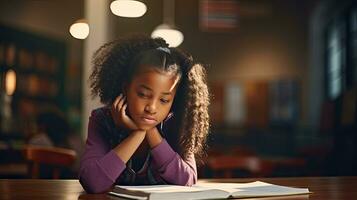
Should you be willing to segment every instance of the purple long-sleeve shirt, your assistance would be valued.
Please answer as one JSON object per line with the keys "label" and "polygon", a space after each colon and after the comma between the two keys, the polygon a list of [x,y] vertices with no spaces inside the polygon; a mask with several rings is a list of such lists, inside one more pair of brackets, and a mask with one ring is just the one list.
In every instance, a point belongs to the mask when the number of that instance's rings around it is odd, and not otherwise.
{"label": "purple long-sleeve shirt", "polygon": [[[103,124],[104,118],[93,111],[89,119],[88,130],[88,135],[84,154],[81,158],[79,177],[80,182],[86,191],[90,193],[99,193],[107,191],[117,180],[127,166],[116,154],[102,136],[107,130]],[[163,139],[161,143],[152,149],[150,150],[151,156],[151,168],[155,176],[161,177],[166,183],[180,185],[192,185],[196,183],[197,179],[197,172],[196,163],[193,155],[184,160],[177,152],[175,152],[166,139]]]}

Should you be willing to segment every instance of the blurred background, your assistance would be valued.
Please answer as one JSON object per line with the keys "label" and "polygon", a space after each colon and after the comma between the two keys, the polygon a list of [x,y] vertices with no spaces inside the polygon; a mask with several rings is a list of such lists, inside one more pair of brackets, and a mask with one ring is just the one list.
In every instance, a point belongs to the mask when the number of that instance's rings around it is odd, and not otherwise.
{"label": "blurred background", "polygon": [[[149,35],[167,25],[179,32],[173,39],[182,39],[169,43],[190,52],[196,60],[207,67],[209,88],[212,94],[210,110],[212,127],[210,131],[208,156],[205,164],[199,168],[199,178],[314,176],[344,176],[357,175],[357,3],[352,0],[149,0],[142,0],[142,13],[137,17],[125,17],[117,7],[119,1],[105,0],[0,0],[0,178],[50,177],[52,168],[60,168],[60,178],[76,178],[78,159],[83,151],[89,114],[91,110],[99,106],[98,100],[90,97],[88,79],[91,69],[91,56],[101,45],[118,37],[134,33],[145,33]],[[52,154],[41,154],[42,161],[28,148],[28,144],[50,149],[70,160],[58,163],[48,161]],[[84,27],[79,36],[69,27],[80,22]],[[132,10],[125,8],[123,11],[140,11],[139,7]],[[40,171],[35,165],[38,161],[41,165]],[[34,176],[36,170],[41,172]]]}

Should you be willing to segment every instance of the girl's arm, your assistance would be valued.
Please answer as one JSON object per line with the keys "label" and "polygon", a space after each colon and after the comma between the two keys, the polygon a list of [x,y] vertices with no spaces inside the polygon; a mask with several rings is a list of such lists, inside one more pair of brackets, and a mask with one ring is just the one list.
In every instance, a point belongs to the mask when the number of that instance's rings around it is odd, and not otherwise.
{"label": "girl's arm", "polygon": [[179,154],[173,150],[166,140],[162,138],[159,132],[156,127],[147,132],[146,137],[149,144],[152,149],[151,152],[153,159],[153,168],[157,170],[162,178],[166,181],[172,184],[182,185],[186,185],[191,186],[197,182],[197,171],[195,159],[193,155],[184,161]]}
{"label": "girl's arm", "polygon": [[140,130],[138,130],[138,128],[131,118],[126,114],[127,103],[124,101],[126,101],[126,97],[122,94],[120,94],[116,99],[112,105],[111,108],[111,114],[115,124],[118,127],[126,128],[130,130],[134,130],[128,137],[113,149],[117,155],[122,161],[126,163],[128,161],[145,138],[146,131]]}
{"label": "girl's arm", "polygon": [[137,131],[134,131],[125,139],[113,149],[116,153],[119,158],[125,163],[130,159],[140,145],[144,139],[145,137],[146,131],[139,130],[135,130]]}
{"label": "girl's arm", "polygon": [[88,129],[88,137],[86,143],[85,151],[81,159],[79,174],[79,179],[83,187],[87,192],[94,193],[98,193],[103,192],[109,189],[127,166],[125,164],[132,155],[143,140],[145,136],[145,132],[134,132],[113,149],[110,149],[109,145],[104,141],[100,134],[105,134],[106,129],[103,126],[102,122],[105,116],[101,116],[100,113],[93,112],[89,120]]}

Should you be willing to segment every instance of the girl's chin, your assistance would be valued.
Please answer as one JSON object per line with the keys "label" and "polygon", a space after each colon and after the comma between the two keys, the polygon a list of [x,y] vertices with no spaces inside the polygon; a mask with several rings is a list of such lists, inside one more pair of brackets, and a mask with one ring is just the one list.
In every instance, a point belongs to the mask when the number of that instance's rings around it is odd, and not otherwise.
{"label": "girl's chin", "polygon": [[149,121],[139,118],[140,119],[135,119],[135,123],[138,127],[139,129],[144,130],[149,130],[157,126],[159,124],[156,120],[155,122]]}
{"label": "girl's chin", "polygon": [[155,127],[156,127],[157,124],[150,124],[152,125],[144,124],[139,124],[138,127],[139,129],[147,131],[145,130],[149,130]]}

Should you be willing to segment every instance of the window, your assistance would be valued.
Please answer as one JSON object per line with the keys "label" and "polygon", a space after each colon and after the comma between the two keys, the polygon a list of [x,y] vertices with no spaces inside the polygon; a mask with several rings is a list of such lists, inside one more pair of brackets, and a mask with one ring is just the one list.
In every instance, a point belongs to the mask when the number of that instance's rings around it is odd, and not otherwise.
{"label": "window", "polygon": [[335,20],[329,27],[327,33],[327,46],[326,44],[327,64],[326,76],[327,84],[327,94],[330,99],[334,99],[340,95],[343,90],[345,86],[345,65],[346,61],[345,59],[346,55],[345,40],[345,24],[339,20]]}
{"label": "window", "polygon": [[353,85],[357,85],[357,7],[353,8],[350,15],[350,33],[351,41],[349,42],[351,53],[350,52],[351,58],[351,65],[353,70],[351,74],[353,74],[353,78],[354,76],[352,83]]}
{"label": "window", "polygon": [[345,91],[357,85],[357,22],[357,7],[350,8],[335,17],[333,17],[331,23],[327,26],[326,33],[325,48],[326,62],[325,79],[326,91],[325,93],[327,98],[333,100],[340,96]]}

